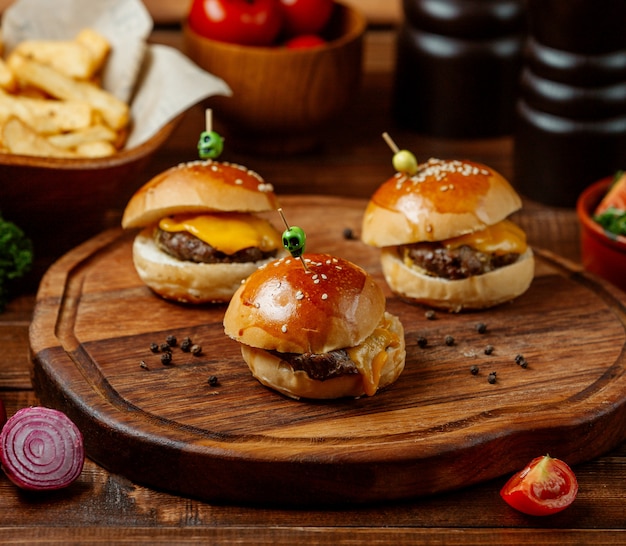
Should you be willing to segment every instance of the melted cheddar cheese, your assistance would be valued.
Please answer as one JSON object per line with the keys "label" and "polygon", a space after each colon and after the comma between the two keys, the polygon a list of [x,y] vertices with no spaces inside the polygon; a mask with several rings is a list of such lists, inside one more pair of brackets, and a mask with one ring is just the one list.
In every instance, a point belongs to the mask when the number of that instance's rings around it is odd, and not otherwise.
{"label": "melted cheddar cheese", "polygon": [[512,253],[523,254],[527,249],[526,233],[514,223],[508,220],[504,220],[480,231],[456,237],[442,241],[442,244],[449,249],[454,249],[466,245],[485,253],[498,255]]}
{"label": "melted cheddar cheese", "polygon": [[251,214],[232,212],[222,213],[193,215],[182,215],[163,218],[159,223],[159,228],[168,232],[180,232],[185,231],[191,234],[220,251],[230,255],[246,248],[255,247],[259,248],[263,251],[272,251],[282,246],[281,236],[269,222]]}
{"label": "melted cheddar cheese", "polygon": [[390,330],[390,322],[389,317],[386,312],[383,319],[368,338],[361,345],[347,349],[348,356],[355,364],[363,380],[364,392],[369,396],[373,396],[377,391],[380,380],[382,370],[388,358],[386,348],[397,346],[400,342],[398,335],[394,333]]}

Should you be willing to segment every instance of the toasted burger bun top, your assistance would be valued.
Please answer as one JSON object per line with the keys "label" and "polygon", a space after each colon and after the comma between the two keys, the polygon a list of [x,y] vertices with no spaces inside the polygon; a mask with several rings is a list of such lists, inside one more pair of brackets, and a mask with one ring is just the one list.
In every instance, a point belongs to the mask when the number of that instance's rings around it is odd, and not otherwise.
{"label": "toasted burger bun top", "polygon": [[227,335],[244,344],[261,349],[300,353],[323,353],[360,344],[376,327],[385,311],[386,300],[381,288],[367,272],[349,261],[326,254],[306,254],[307,271],[299,259],[289,257],[274,261],[254,272],[236,291],[225,313],[224,326]]}
{"label": "toasted burger bun top", "polygon": [[521,207],[521,199],[507,180],[494,170],[484,165],[469,161],[431,159],[419,166],[417,173],[412,176],[398,173],[379,187],[369,202],[364,215],[362,227],[362,240],[367,244],[379,247],[427,241],[438,241],[481,230],[502,220]]}
{"label": "toasted burger bun top", "polygon": [[238,165],[210,160],[204,160],[179,164],[157,175],[138,190],[130,199],[123,214],[122,225],[125,228],[143,227],[156,222],[163,217],[181,213],[194,213],[224,211],[257,212],[274,210],[279,206],[272,185],[265,182],[259,174]]}

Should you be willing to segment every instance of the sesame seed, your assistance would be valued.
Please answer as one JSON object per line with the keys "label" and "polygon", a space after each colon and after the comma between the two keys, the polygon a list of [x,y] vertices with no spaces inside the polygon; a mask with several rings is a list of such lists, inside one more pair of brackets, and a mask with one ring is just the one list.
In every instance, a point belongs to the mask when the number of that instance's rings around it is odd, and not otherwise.
{"label": "sesame seed", "polygon": [[324,300],[328,299],[328,294],[324,293],[324,295],[323,293],[321,297],[322,299],[323,300]]}
{"label": "sesame seed", "polygon": [[304,295],[302,291],[298,290],[296,293],[296,296],[295,296],[297,300],[302,300],[304,297]]}
{"label": "sesame seed", "polygon": [[284,333],[288,332],[287,331],[287,325],[285,324],[284,323],[281,327],[281,331]]}

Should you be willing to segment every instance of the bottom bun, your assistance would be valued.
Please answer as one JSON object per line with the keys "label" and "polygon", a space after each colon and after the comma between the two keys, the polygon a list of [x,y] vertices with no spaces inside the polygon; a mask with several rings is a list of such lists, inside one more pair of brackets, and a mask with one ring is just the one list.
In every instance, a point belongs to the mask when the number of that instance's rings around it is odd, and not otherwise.
{"label": "bottom bun", "polygon": [[[301,370],[294,371],[290,365],[274,353],[242,344],[241,349],[242,355],[253,375],[260,383],[291,398],[298,399],[302,398],[311,399],[334,399],[348,397],[357,398],[365,395],[364,381],[360,374],[348,374],[325,380],[312,379],[307,373]],[[391,323],[390,330],[398,335],[399,344],[387,348],[387,359],[382,369],[378,385],[378,390],[386,387],[395,382],[404,369],[406,354],[403,327],[398,318],[385,312],[386,317]]]}
{"label": "bottom bun", "polygon": [[455,312],[488,308],[510,300],[524,293],[529,287],[534,276],[534,256],[530,247],[513,264],[499,268],[487,273],[458,280],[450,280],[425,274],[422,270],[406,265],[399,256],[396,247],[384,247],[381,252],[381,265],[387,283],[392,291],[403,299],[441,309]]}
{"label": "bottom bun", "polygon": [[210,264],[179,260],[159,250],[153,240],[151,228],[147,228],[137,235],[133,244],[133,260],[136,271],[143,282],[156,293],[166,299],[186,303],[213,303],[228,302],[242,281],[262,265],[271,261],[275,258],[254,262],[240,263],[224,263]]}

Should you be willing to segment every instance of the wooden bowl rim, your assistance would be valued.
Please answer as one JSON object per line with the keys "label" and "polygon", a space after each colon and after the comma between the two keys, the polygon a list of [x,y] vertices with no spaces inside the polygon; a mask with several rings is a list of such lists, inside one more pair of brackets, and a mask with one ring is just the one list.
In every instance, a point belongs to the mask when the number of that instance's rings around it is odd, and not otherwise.
{"label": "wooden bowl rim", "polygon": [[147,156],[161,146],[169,137],[184,115],[180,114],[165,125],[152,137],[139,145],[129,149],[123,149],[113,155],[100,158],[58,158],[5,153],[0,152],[0,168],[8,166],[47,169],[80,170],[94,170],[110,168],[132,162]]}

